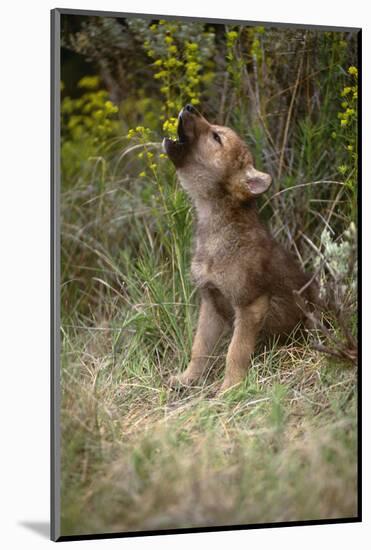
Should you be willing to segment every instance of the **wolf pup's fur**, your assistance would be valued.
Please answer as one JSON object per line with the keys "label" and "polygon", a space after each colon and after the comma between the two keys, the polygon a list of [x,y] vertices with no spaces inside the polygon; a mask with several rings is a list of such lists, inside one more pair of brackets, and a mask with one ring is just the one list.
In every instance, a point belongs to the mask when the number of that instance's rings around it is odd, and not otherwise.
{"label": "wolf pup's fur", "polygon": [[[227,327],[233,325],[233,334],[227,354],[225,377],[221,388],[222,392],[241,382],[245,377],[258,335],[288,334],[303,318],[302,312],[295,302],[293,290],[300,290],[309,280],[309,276],[302,272],[292,256],[277,243],[259,219],[255,202],[255,198],[267,190],[271,183],[271,176],[254,168],[252,155],[246,145],[232,129],[211,124],[191,105],[186,105],[179,114],[178,129],[178,140],[164,139],[163,146],[168,156],[175,166],[180,183],[193,201],[197,215],[197,227],[196,246],[191,268],[192,276],[201,293],[201,304],[197,330],[193,343],[191,360],[187,369],[181,375],[171,377],[170,384],[189,385],[197,381],[204,372],[216,344]],[[314,301],[314,289],[309,285],[303,296],[310,301]]]}

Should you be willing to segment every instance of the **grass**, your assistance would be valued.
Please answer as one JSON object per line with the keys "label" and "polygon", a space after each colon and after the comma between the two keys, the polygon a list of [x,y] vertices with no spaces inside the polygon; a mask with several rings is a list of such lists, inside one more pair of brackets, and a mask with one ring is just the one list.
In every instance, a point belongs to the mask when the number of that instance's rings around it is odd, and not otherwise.
{"label": "grass", "polygon": [[132,344],[118,354],[115,350],[115,336],[113,331],[85,329],[77,331],[75,338],[65,342],[63,353],[63,462],[62,533],[69,534],[127,531],[351,517],[356,516],[356,382],[354,369],[332,363],[301,342],[294,341],[285,347],[263,348],[255,357],[245,384],[222,398],[214,398],[209,394],[222,375],[223,354],[216,358],[214,368],[201,386],[183,391],[170,391],[164,382],[168,374],[178,367],[171,352],[161,359]]}

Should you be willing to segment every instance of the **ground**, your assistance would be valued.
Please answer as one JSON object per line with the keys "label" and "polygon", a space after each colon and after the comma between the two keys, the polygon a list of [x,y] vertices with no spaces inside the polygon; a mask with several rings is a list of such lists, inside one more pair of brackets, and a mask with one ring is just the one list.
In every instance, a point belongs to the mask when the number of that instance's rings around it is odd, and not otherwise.
{"label": "ground", "polygon": [[175,356],[171,362],[158,360],[155,348],[151,357],[142,349],[132,350],[124,345],[119,352],[115,350],[113,332],[107,325],[76,330],[74,339],[66,339],[63,352],[62,469],[62,534],[70,534],[194,527],[350,517],[357,515],[356,424],[356,373],[354,367],[335,363],[309,347],[308,342],[294,338],[284,346],[261,347],[255,356],[245,384],[222,397],[213,398],[213,390],[223,377],[224,345],[202,385],[184,390],[171,390],[166,383],[167,374],[178,368]]}

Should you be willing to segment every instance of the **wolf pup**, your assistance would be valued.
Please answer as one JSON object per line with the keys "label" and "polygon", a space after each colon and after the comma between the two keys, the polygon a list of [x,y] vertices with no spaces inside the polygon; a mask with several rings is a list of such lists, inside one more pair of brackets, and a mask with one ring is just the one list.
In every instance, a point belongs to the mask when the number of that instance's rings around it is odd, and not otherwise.
{"label": "wolf pup", "polygon": [[[299,291],[311,278],[301,270],[292,256],[276,242],[258,216],[256,197],[266,191],[271,183],[271,176],[254,168],[252,155],[246,145],[232,129],[211,124],[191,105],[186,105],[180,112],[178,122],[178,140],[164,139],[163,148],[175,166],[180,183],[194,203],[197,217],[197,230],[195,248],[191,269],[192,276],[201,294],[201,304],[197,329],[192,349],[191,361],[183,373],[170,379],[170,385],[189,385],[197,381],[207,368],[208,360],[224,331],[229,327],[233,326],[233,335],[227,352],[225,378],[220,389],[221,393],[241,382],[246,375],[257,337],[290,333],[303,318],[302,312],[295,301],[293,290]],[[308,301],[314,301],[314,290],[310,284],[303,294]]]}

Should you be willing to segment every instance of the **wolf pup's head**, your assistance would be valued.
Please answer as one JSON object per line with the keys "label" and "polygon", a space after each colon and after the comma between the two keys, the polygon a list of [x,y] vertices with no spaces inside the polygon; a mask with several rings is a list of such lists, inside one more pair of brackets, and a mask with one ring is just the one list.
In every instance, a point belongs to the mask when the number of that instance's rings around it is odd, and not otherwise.
{"label": "wolf pup's head", "polygon": [[175,166],[182,186],[190,195],[194,199],[206,199],[226,193],[238,201],[245,201],[262,193],[268,189],[271,183],[271,176],[254,168],[252,155],[246,145],[236,133],[230,128],[211,124],[191,105],[187,105],[179,112],[178,123],[178,140],[172,140],[166,137],[163,141],[163,146],[166,153]]}

